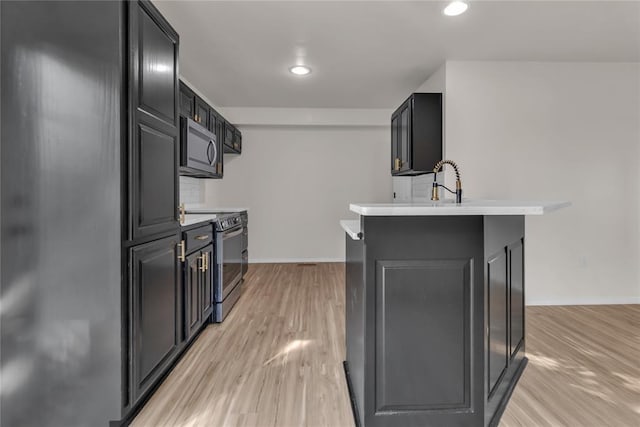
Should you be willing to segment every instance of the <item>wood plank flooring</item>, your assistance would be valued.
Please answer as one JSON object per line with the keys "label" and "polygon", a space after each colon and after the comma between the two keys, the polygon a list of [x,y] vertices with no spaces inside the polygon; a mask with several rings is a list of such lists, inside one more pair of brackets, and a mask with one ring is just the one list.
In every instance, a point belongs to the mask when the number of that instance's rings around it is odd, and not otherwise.
{"label": "wood plank flooring", "polygon": [[[341,262],[306,266],[291,264],[252,264],[246,277],[244,293],[235,308],[224,323],[207,327],[132,423],[132,427],[198,427],[202,426],[291,427],[304,426],[353,427],[352,415],[342,369],[344,353],[344,266]],[[640,305],[630,306],[527,307],[527,351],[530,361],[502,418],[501,427],[533,426],[602,427],[640,426]]]}

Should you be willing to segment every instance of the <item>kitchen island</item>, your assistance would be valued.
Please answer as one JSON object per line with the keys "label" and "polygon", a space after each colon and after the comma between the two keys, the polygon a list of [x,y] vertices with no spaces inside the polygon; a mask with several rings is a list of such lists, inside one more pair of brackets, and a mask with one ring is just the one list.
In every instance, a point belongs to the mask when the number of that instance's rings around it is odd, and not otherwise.
{"label": "kitchen island", "polygon": [[524,216],[544,214],[568,206],[568,202],[466,201],[461,204],[442,202],[414,204],[351,204],[350,210],[360,215],[359,220],[340,221],[346,237],[346,372],[356,423],[364,427],[418,426],[496,426],[527,361],[525,354],[524,289]]}

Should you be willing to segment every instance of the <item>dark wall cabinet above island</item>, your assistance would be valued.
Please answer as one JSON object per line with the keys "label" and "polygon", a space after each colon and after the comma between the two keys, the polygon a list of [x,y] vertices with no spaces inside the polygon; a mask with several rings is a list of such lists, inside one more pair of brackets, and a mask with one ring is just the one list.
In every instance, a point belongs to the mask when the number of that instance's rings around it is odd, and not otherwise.
{"label": "dark wall cabinet above island", "polygon": [[414,93],[391,115],[391,169],[392,175],[417,175],[431,172],[436,163],[443,158],[442,117],[442,93]]}

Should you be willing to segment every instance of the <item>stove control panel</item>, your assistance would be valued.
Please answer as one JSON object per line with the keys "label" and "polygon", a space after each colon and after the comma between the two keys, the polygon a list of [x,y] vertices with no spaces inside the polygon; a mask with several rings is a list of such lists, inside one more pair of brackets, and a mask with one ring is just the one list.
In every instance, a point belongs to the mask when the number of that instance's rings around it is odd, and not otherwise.
{"label": "stove control panel", "polygon": [[227,230],[235,227],[241,224],[243,222],[242,221],[240,216],[230,216],[222,218],[218,222],[218,229],[221,230]]}

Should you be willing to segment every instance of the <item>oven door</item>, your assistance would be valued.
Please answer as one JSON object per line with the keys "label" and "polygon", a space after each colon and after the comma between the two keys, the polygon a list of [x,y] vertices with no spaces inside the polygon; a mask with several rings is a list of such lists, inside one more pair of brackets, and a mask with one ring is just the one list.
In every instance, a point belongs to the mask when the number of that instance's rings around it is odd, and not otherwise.
{"label": "oven door", "polygon": [[218,250],[217,254],[218,262],[218,281],[215,294],[216,302],[221,303],[241,280],[242,270],[242,243],[243,227],[241,226],[236,228],[217,233],[217,244]]}

